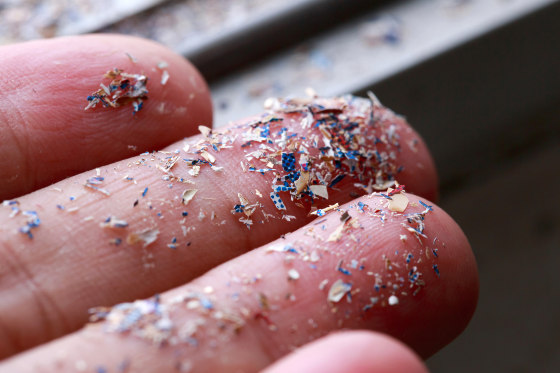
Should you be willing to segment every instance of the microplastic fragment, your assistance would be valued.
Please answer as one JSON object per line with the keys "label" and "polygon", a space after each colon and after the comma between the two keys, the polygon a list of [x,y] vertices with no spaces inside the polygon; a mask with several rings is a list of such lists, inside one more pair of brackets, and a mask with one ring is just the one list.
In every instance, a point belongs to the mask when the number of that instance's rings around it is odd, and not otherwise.
{"label": "microplastic fragment", "polygon": [[84,110],[94,108],[99,102],[105,107],[110,107],[115,108],[125,104],[132,103],[134,107],[134,113],[138,112],[143,107],[142,99],[147,97],[148,91],[146,87],[148,79],[145,75],[137,74],[129,74],[120,69],[116,68],[107,72],[104,77],[112,79],[108,86],[101,83],[101,88],[91,94],[87,98],[88,104]]}
{"label": "microplastic fragment", "polygon": [[388,304],[392,306],[395,305],[399,304],[399,300],[397,296],[393,295],[391,295],[388,299]]}
{"label": "microplastic fragment", "polygon": [[318,253],[316,252],[318,251],[312,251],[309,257],[309,258],[311,262],[315,262],[319,261],[320,257]]}
{"label": "microplastic fragment", "polygon": [[104,330],[108,332],[123,333],[129,332],[141,338],[149,340],[156,344],[162,344],[170,337],[174,326],[169,317],[167,307],[159,302],[159,296],[156,295],[154,298],[145,300],[137,300],[131,303],[124,303],[118,304],[111,308],[103,307],[97,307],[89,310],[90,315],[90,322],[104,321]]}
{"label": "microplastic fragment", "polygon": [[274,192],[271,192],[270,194],[270,198],[271,198],[274,204],[278,210],[286,210],[286,208],[278,193]]}
{"label": "microplastic fragment", "polygon": [[407,197],[402,193],[398,193],[400,194],[396,194],[391,197],[392,198],[388,203],[387,208],[391,211],[397,212],[401,212],[405,211],[405,210],[408,205],[409,201]]}
{"label": "microplastic fragment", "polygon": [[[309,182],[310,177],[310,173],[308,172],[301,172],[300,176],[294,183],[294,184],[296,188],[296,194],[300,194],[303,190],[304,191],[307,186]],[[315,193],[312,188],[313,188],[313,186],[309,187],[314,194],[318,194],[320,193]]]}
{"label": "microplastic fragment", "polygon": [[206,151],[201,151],[200,154],[200,156],[204,158],[207,161],[211,163],[215,163],[216,160],[214,156]]}
{"label": "microplastic fragment", "polygon": [[329,290],[328,296],[328,300],[331,302],[336,303],[340,301],[345,295],[347,293],[351,290],[353,284],[347,283],[339,279],[334,283],[333,284]]}
{"label": "microplastic fragment", "polygon": [[28,217],[26,225],[19,228],[20,233],[25,234],[31,239],[34,237],[31,231],[31,230],[40,226],[41,220],[40,220],[36,211],[24,211],[23,214],[24,215]]}
{"label": "microplastic fragment", "polygon": [[315,215],[322,216],[327,212],[338,208],[340,204],[336,203],[334,204],[329,206],[325,208],[316,210],[316,211],[309,213]]}
{"label": "microplastic fragment", "polygon": [[198,128],[200,132],[203,136],[207,137],[212,133],[212,129],[206,126],[200,125]]}
{"label": "microplastic fragment", "polygon": [[[101,185],[104,181],[104,177],[98,176],[94,176],[96,177],[91,177],[87,179],[86,183],[83,185],[86,187],[92,189],[101,193],[109,197],[110,193],[106,190],[98,187],[97,185]],[[73,201],[72,197],[69,198]]]}
{"label": "microplastic fragment", "polygon": [[113,245],[118,246],[122,243],[122,239],[120,238],[114,238],[110,240],[109,239],[109,243]]}
{"label": "microplastic fragment", "polygon": [[288,279],[291,280],[296,280],[300,278],[300,274],[299,273],[296,269],[292,268],[293,269],[288,270]]}
{"label": "microplastic fragment", "polygon": [[191,169],[187,172],[192,176],[197,177],[199,175],[201,167],[198,165],[193,165]]}
{"label": "microplastic fragment", "polygon": [[161,79],[160,83],[162,84],[160,85],[165,85],[167,82],[170,76],[167,70],[164,70],[162,73]]}
{"label": "microplastic fragment", "polygon": [[344,224],[340,224],[329,236],[327,240],[329,242],[334,242],[340,240],[340,239],[342,236],[342,232],[344,228],[345,224],[343,223]]}
{"label": "microplastic fragment", "polygon": [[428,205],[422,201],[420,200],[419,199],[419,203],[423,206],[429,211],[433,211],[433,206]]}
{"label": "microplastic fragment", "polygon": [[194,197],[198,190],[196,189],[187,189],[183,192],[182,197],[182,203],[185,205],[187,205]]}
{"label": "microplastic fragment", "polygon": [[118,219],[112,216],[109,216],[106,220],[100,223],[100,227],[103,228],[124,228],[128,227],[128,223],[126,221]]}
{"label": "microplastic fragment", "polygon": [[132,63],[137,63],[138,61],[133,55],[127,52],[125,52],[126,55]]}
{"label": "microplastic fragment", "polygon": [[296,161],[295,156],[293,153],[283,153],[281,154],[282,162],[282,166],[285,172],[291,172],[295,170],[295,165]]}
{"label": "microplastic fragment", "polygon": [[145,230],[137,232],[132,233],[127,236],[127,243],[131,245],[135,244],[139,242],[143,242],[143,247],[146,247],[156,241],[160,231],[156,228],[150,228]]}
{"label": "microplastic fragment", "polygon": [[311,185],[309,188],[313,194],[317,195],[325,199],[328,199],[328,195],[327,186],[325,185]]}

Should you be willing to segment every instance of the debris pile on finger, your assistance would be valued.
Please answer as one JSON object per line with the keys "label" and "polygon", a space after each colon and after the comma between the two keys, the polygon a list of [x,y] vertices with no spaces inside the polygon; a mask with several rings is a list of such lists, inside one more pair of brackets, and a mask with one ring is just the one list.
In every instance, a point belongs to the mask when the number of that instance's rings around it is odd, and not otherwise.
{"label": "debris pile on finger", "polygon": [[142,109],[143,105],[143,100],[148,98],[148,94],[147,85],[148,79],[145,75],[139,74],[133,74],[127,73],[120,69],[115,68],[106,72],[104,77],[112,80],[107,86],[100,82],[100,89],[90,94],[87,98],[88,104],[84,110],[96,107],[100,103],[105,107],[110,107],[114,108],[131,103],[133,106],[133,114]]}

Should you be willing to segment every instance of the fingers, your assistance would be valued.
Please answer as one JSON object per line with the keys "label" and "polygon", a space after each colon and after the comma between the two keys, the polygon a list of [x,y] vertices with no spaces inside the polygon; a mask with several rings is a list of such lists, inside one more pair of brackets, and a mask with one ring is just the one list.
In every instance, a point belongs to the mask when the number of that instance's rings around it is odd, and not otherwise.
{"label": "fingers", "polygon": [[[87,308],[101,304],[109,305],[148,296],[185,283],[221,263],[304,225],[316,216],[309,214],[312,209],[349,201],[366,190],[384,186],[394,176],[414,190],[433,196],[436,192],[435,170],[427,149],[405,122],[388,110],[377,105],[375,109],[375,123],[370,122],[371,102],[354,98],[340,98],[332,100],[316,100],[295,108],[289,101],[257,120],[239,121],[221,132],[207,133],[173,145],[162,152],[147,154],[63,181],[54,187],[39,191],[3,208],[1,229],[0,296],[9,300],[1,305],[0,324],[4,326],[1,351],[15,352],[75,330],[85,323]],[[289,189],[274,196],[283,200],[285,211],[276,207],[269,195],[277,187]],[[35,214],[24,211],[35,211],[41,221],[40,227],[34,227]],[[300,178],[307,175],[300,192]],[[313,189],[321,197],[310,198]],[[289,163],[291,154],[297,161]]]}
{"label": "fingers", "polygon": [[227,262],[189,284],[148,300],[119,305],[111,309],[96,308],[94,317],[103,321],[70,336],[12,359],[2,367],[7,371],[52,370],[64,371],[78,362],[85,366],[112,369],[125,361],[130,372],[166,371],[179,367],[189,368],[188,372],[257,371],[302,345],[339,329],[367,329],[385,333],[402,341],[422,357],[429,356],[449,342],[464,329],[474,310],[478,289],[476,265],[467,240],[452,219],[436,206],[425,207],[416,196],[408,195],[409,203],[403,213],[391,211],[384,196],[364,197],[272,243]]}
{"label": "fingers", "polygon": [[305,372],[340,373],[369,373],[373,372],[394,373],[404,372],[411,373],[427,373],[427,369],[417,355],[401,342],[382,334],[362,331],[353,331],[334,334],[324,337],[301,348],[281,359],[263,372],[264,373]]}
{"label": "fingers", "polygon": [[[0,47],[0,65],[3,72],[0,78],[0,151],[0,177],[3,181],[0,190],[0,200],[22,195],[71,175],[148,150],[158,149],[194,132],[199,124],[211,125],[212,118],[210,97],[207,85],[194,67],[180,56],[158,44],[137,38],[113,35],[92,35],[37,41]],[[147,78],[148,99],[143,99],[143,109],[134,115],[132,105],[124,105],[115,108],[105,107],[100,103],[94,108],[84,110],[88,103],[86,98],[100,88],[100,82],[108,86],[111,80],[102,76],[115,67],[132,74],[144,74]],[[170,75],[168,81],[162,84],[163,71]]]}

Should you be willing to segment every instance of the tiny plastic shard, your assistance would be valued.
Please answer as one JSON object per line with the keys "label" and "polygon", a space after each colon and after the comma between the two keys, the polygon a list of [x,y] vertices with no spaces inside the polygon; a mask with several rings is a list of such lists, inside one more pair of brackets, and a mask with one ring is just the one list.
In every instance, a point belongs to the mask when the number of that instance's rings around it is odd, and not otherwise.
{"label": "tiny plastic shard", "polygon": [[346,283],[339,279],[334,283],[333,284],[329,290],[328,296],[328,300],[331,302],[336,303],[340,301],[345,295],[347,293],[351,290],[352,286],[350,283]]}
{"label": "tiny plastic shard", "polygon": [[103,228],[124,228],[128,227],[128,223],[126,221],[118,219],[112,216],[109,216],[106,220],[101,223],[100,222],[100,227]]}
{"label": "tiny plastic shard", "polygon": [[320,257],[318,253],[316,252],[318,251],[312,251],[309,257],[311,262],[315,262],[319,261]]}
{"label": "tiny plastic shard", "polygon": [[288,270],[288,280],[296,280],[300,278],[300,274],[299,273],[296,269],[292,268],[293,269]]}
{"label": "tiny plastic shard", "polygon": [[160,80],[161,85],[165,85],[168,81],[170,76],[167,70],[164,70],[161,77],[161,82]]}
{"label": "tiny plastic shard", "polygon": [[309,187],[312,193],[321,197],[325,199],[328,199],[328,193],[327,186],[325,185],[312,185]]}
{"label": "tiny plastic shard", "polygon": [[399,304],[399,300],[397,296],[393,295],[391,295],[388,299],[388,304],[392,306]]}
{"label": "tiny plastic shard", "polygon": [[315,215],[321,216],[325,215],[326,212],[336,209],[340,206],[338,205],[340,204],[336,203],[334,204],[322,209],[319,209],[310,213],[310,214]]}
{"label": "tiny plastic shard", "polygon": [[206,137],[212,132],[212,129],[206,126],[200,125],[198,128],[202,135]]}
{"label": "tiny plastic shard", "polygon": [[206,151],[202,151],[200,154],[204,159],[211,163],[215,163],[216,160],[214,156]]}
{"label": "tiny plastic shard", "polygon": [[187,189],[183,192],[182,197],[182,203],[185,205],[187,205],[194,197],[198,190],[196,189]]}
{"label": "tiny plastic shard", "polygon": [[132,63],[137,63],[138,61],[134,56],[127,52],[125,52],[126,55]]}
{"label": "tiny plastic shard", "polygon": [[188,171],[189,174],[194,177],[198,176],[200,172],[200,168],[201,169],[199,165],[195,165],[193,166],[192,166],[191,170]]}
{"label": "tiny plastic shard", "polygon": [[342,232],[345,224],[343,223],[344,224],[340,224],[330,235],[327,240],[327,242],[335,242],[339,240],[342,236]]}
{"label": "tiny plastic shard", "polygon": [[130,233],[127,237],[127,242],[129,245],[133,245],[139,242],[143,242],[143,247],[146,247],[156,241],[160,231],[156,228],[150,228],[139,232]]}
{"label": "tiny plastic shard", "polygon": [[104,83],[99,84],[101,88],[87,96],[88,105],[83,109],[86,110],[96,107],[99,102],[105,107],[115,108],[125,104],[132,103],[134,109],[133,113],[139,112],[143,105],[142,99],[146,99],[148,94],[147,85],[148,79],[145,75],[137,74],[129,74],[118,68],[109,71],[103,76],[112,80],[107,87]]}
{"label": "tiny plastic shard", "polygon": [[[309,182],[310,174],[309,172],[301,172],[300,176],[294,183],[296,187],[296,194],[300,194],[307,186]],[[309,187],[312,191],[312,192],[316,194],[311,188],[314,186]]]}
{"label": "tiny plastic shard", "polygon": [[[388,202],[387,208],[391,211],[398,212],[403,212],[407,208],[409,201],[405,194],[401,192],[402,193],[393,194]],[[392,188],[388,188],[387,193],[389,193],[393,190]]]}
{"label": "tiny plastic shard", "polygon": [[278,210],[286,210],[286,208],[278,193],[274,192],[271,192],[270,194],[270,198],[271,198],[275,206]]}

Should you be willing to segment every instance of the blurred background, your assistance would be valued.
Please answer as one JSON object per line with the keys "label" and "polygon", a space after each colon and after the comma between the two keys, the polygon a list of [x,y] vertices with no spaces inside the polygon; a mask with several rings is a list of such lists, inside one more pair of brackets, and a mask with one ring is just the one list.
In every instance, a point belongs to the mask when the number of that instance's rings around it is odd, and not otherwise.
{"label": "blurred background", "polygon": [[405,1],[317,0],[0,0],[0,44],[91,32],[111,32],[137,35],[156,40],[192,60],[212,85],[217,125],[262,111],[262,102],[269,96],[301,96],[309,86],[322,96],[346,93],[363,94],[371,89],[385,105],[406,116],[431,147],[440,173],[442,206],[460,223],[469,238],[479,264],[481,287],[479,306],[471,324],[457,340],[427,361],[432,372],[560,372],[560,214],[560,0],[411,0]]}

